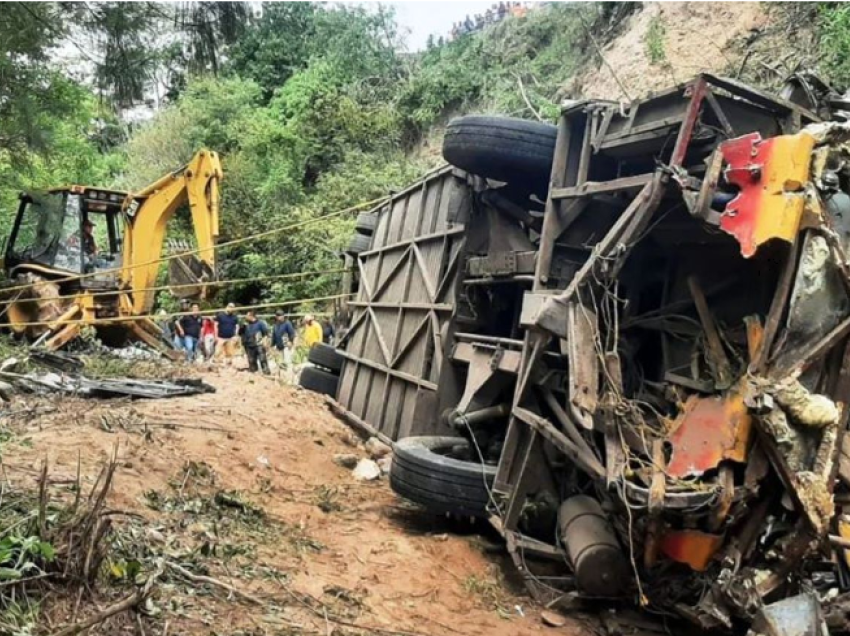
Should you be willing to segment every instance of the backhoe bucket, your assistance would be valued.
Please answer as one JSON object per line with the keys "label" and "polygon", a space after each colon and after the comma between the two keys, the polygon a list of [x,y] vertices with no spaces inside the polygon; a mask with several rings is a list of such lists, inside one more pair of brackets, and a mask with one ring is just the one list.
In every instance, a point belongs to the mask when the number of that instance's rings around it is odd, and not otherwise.
{"label": "backhoe bucket", "polygon": [[169,264],[169,280],[170,290],[173,295],[182,299],[206,299],[212,297],[217,290],[214,273],[210,271],[195,255],[185,255],[178,258],[172,259]]}
{"label": "backhoe bucket", "polygon": [[169,261],[168,282],[172,295],[182,299],[194,299],[199,300],[211,298],[217,291],[215,272],[195,255],[187,245],[172,243],[169,247],[169,253],[173,258]]}

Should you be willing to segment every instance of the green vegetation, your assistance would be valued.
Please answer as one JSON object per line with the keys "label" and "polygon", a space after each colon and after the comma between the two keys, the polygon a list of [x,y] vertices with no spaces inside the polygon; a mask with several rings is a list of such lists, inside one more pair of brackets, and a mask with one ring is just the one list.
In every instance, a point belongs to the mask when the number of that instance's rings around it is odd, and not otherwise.
{"label": "green vegetation", "polygon": [[820,3],[818,26],[820,34],[821,64],[823,69],[829,78],[837,84],[844,87],[850,86],[850,6],[844,3],[831,2],[827,3]]}
{"label": "green vegetation", "polygon": [[658,15],[652,18],[645,36],[645,41],[647,56],[651,64],[655,65],[663,63],[666,59],[665,42],[664,40],[666,31],[662,17]]}
{"label": "green vegetation", "polygon": [[[222,238],[226,240],[312,219],[403,187],[440,161],[433,142],[450,117],[472,111],[555,121],[565,85],[595,53],[588,32],[602,45],[637,3],[572,3],[547,5],[452,41],[432,40],[425,52],[407,54],[391,9],[297,3],[266,3],[258,15],[241,3],[104,3],[10,3],[0,21],[0,77],[11,78],[0,85],[0,233],[7,233],[19,190],[77,181],[135,189],[180,165],[201,146],[220,151],[224,165]],[[221,253],[223,278],[250,278],[279,273],[335,269],[352,230],[353,215],[281,234]],[[325,296],[337,291],[338,274],[312,276],[300,281],[254,282],[226,289],[222,300],[257,303]],[[824,66],[834,80],[850,80],[850,9],[836,2],[819,7]],[[93,69],[79,81],[57,61],[56,48],[83,48],[94,41]],[[129,125],[125,112],[151,93],[154,84],[166,98],[149,122]],[[644,40],[652,64],[665,64],[664,23],[656,17]]]}

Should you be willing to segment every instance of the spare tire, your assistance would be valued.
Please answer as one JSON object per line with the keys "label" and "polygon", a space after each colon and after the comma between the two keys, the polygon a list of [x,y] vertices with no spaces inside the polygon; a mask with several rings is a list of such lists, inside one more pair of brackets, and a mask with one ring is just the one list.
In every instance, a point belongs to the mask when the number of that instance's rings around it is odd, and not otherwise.
{"label": "spare tire", "polygon": [[378,219],[377,214],[369,213],[362,213],[358,215],[355,224],[355,229],[359,234],[370,235],[374,232],[377,225],[377,221]]}
{"label": "spare tire", "polygon": [[473,115],[454,119],[448,124],[444,138],[442,153],[445,160],[455,166],[476,175],[518,185],[524,182],[533,190],[545,189],[549,181],[557,136],[557,127],[550,124],[514,118]]}
{"label": "spare tire", "polygon": [[343,362],[343,357],[333,346],[323,343],[317,343],[309,349],[308,356],[308,361],[316,365],[324,368],[336,374],[340,373]]}
{"label": "spare tire", "polygon": [[497,467],[457,458],[459,456],[470,456],[469,442],[463,438],[447,437],[409,437],[396,442],[390,472],[390,486],[399,495],[436,513],[451,513],[464,516],[479,517],[485,516],[487,507],[491,500],[490,494]]}
{"label": "spare tire", "polygon": [[314,392],[335,397],[337,393],[339,378],[328,371],[314,367],[308,366],[302,369],[299,380],[299,385],[304,388]]}
{"label": "spare tire", "polygon": [[346,252],[350,254],[355,255],[368,250],[371,245],[371,236],[368,236],[360,234],[355,234],[350,242]]}

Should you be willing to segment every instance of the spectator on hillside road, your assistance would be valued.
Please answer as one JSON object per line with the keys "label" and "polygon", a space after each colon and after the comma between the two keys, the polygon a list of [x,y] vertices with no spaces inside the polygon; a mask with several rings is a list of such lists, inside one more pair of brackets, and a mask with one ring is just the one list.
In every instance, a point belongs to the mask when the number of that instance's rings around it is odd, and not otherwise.
{"label": "spectator on hillside road", "polygon": [[272,329],[272,345],[277,358],[277,363],[279,370],[284,370],[289,377],[291,371],[293,356],[293,350],[296,334],[295,328],[290,320],[282,311],[278,310],[275,314],[275,322]]}
{"label": "spectator on hillside road", "polygon": [[194,362],[201,334],[202,324],[202,319],[200,315],[200,306],[195,302],[191,307],[191,314],[182,316],[177,322],[177,329],[179,334],[182,339],[186,357],[186,361],[190,363]]}
{"label": "spectator on hillside road", "polygon": [[216,338],[217,348],[223,356],[227,365],[232,365],[232,360],[235,353],[239,331],[239,317],[235,312],[235,306],[232,302],[227,304],[225,311],[217,314],[215,318],[216,328]]}
{"label": "spectator on hillside road", "polygon": [[242,344],[245,351],[249,366],[249,371],[254,372],[261,370],[264,374],[269,375],[270,371],[268,363],[264,340],[269,337],[270,333],[267,325],[263,320],[258,319],[254,310],[248,310],[246,313],[245,322],[241,329],[242,339]]}
{"label": "spectator on hillside road", "polygon": [[201,337],[201,348],[205,362],[210,362],[215,354],[216,336],[216,323],[213,317],[204,317],[202,322]]}
{"label": "spectator on hillside road", "polygon": [[304,338],[306,346],[310,348],[323,341],[323,330],[321,325],[314,319],[313,315],[307,314],[304,320],[305,325],[304,330]]}

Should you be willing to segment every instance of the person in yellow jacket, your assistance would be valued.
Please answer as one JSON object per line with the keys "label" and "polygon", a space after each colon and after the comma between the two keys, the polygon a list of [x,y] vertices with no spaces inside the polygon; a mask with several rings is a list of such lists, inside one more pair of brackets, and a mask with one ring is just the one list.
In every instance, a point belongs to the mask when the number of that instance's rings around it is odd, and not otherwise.
{"label": "person in yellow jacket", "polygon": [[315,320],[313,316],[308,314],[305,317],[304,340],[307,347],[310,348],[323,341],[323,330],[321,325]]}

